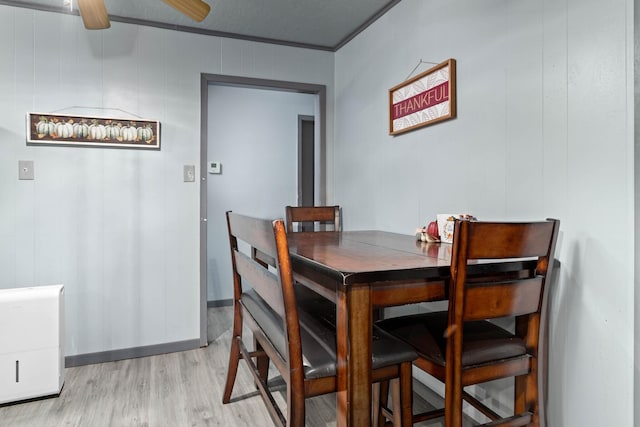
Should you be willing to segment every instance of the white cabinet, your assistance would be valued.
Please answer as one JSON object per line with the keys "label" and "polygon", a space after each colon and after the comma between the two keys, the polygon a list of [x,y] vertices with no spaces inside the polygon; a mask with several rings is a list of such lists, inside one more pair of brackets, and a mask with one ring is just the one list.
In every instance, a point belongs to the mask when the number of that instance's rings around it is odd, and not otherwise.
{"label": "white cabinet", "polygon": [[15,401],[59,394],[64,383],[64,285],[45,286],[9,289],[0,289],[0,404]]}

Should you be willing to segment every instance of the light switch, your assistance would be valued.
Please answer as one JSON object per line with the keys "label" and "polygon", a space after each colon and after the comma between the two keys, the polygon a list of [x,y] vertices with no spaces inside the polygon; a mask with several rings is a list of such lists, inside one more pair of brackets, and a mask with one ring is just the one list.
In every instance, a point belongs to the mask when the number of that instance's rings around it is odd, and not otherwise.
{"label": "light switch", "polygon": [[19,180],[34,180],[34,162],[30,160],[19,160]]}
{"label": "light switch", "polygon": [[183,176],[184,182],[194,182],[195,180],[195,165],[184,165],[183,172]]}

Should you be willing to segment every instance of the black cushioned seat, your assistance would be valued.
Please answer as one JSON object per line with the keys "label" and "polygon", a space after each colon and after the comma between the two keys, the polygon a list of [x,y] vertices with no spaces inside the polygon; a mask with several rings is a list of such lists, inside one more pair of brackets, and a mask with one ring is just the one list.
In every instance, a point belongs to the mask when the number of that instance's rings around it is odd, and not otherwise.
{"label": "black cushioned seat", "polygon": [[[440,365],[444,366],[445,362],[446,346],[445,332],[448,324],[448,312],[434,312],[400,317],[383,320],[376,324],[413,347],[422,357]],[[462,366],[480,365],[488,361],[510,358],[526,354],[526,347],[523,340],[497,325],[487,321],[477,321],[465,323]]]}
{"label": "black cushioned seat", "polygon": [[[296,285],[296,295],[299,307],[298,313],[299,317],[305,375],[308,378],[331,376],[336,375],[336,359],[335,305],[329,300],[301,285]],[[264,332],[271,340],[278,351],[285,355],[286,347],[282,319],[254,291],[249,291],[242,294],[242,302]],[[418,356],[413,348],[374,326],[373,334],[372,357],[373,369],[394,365],[409,360],[413,360]]]}

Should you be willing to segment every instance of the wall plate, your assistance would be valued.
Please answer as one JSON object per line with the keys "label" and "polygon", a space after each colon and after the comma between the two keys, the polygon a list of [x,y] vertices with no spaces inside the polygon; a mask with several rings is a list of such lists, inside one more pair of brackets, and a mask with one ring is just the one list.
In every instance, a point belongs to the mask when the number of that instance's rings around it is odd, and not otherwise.
{"label": "wall plate", "polygon": [[193,165],[184,165],[183,172],[183,178],[184,182],[194,182],[195,180],[195,166]]}
{"label": "wall plate", "polygon": [[19,180],[34,180],[35,176],[34,175],[34,162],[31,160],[19,160]]}

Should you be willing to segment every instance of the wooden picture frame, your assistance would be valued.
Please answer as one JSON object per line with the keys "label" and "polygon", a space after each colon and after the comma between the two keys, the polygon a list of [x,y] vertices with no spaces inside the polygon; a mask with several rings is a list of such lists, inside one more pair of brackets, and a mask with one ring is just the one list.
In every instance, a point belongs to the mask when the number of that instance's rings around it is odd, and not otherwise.
{"label": "wooden picture frame", "polygon": [[141,119],[137,118],[122,119],[73,115],[38,113],[27,113],[27,145],[48,146],[119,148],[155,150],[160,150],[160,125],[159,121]]}
{"label": "wooden picture frame", "polygon": [[451,58],[394,87],[389,90],[389,135],[396,135],[456,117],[456,60]]}

